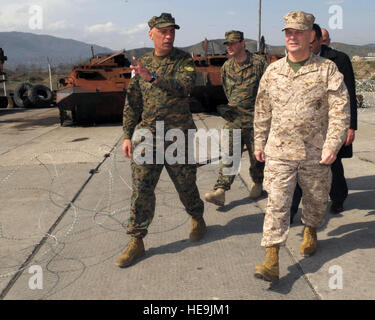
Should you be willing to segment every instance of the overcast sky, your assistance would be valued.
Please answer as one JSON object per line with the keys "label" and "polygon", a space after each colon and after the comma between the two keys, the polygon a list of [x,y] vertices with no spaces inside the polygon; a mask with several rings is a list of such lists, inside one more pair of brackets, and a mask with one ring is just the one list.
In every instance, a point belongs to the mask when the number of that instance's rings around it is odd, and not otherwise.
{"label": "overcast sky", "polygon": [[[224,38],[225,31],[232,29],[242,30],[247,38],[256,40],[258,33],[258,0],[0,0],[0,31],[17,31],[37,33],[78,40],[111,48],[115,50],[124,48],[130,49],[153,45],[147,34],[148,27],[146,22],[153,16],[165,12],[170,12],[176,19],[176,23],[180,25],[181,29],[177,31],[175,46],[188,46],[201,41],[206,37],[210,39]],[[301,10],[314,14],[316,22],[330,31],[332,41],[342,42],[361,45],[375,42],[375,0],[262,0],[262,32],[268,44],[275,45],[283,44],[283,35],[281,31],[283,24],[283,17],[288,11]]]}

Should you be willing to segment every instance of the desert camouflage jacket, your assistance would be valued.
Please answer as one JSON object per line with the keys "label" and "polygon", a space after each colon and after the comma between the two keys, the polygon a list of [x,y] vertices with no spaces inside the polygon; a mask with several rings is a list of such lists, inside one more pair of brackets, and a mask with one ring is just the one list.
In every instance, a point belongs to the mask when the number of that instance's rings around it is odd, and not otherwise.
{"label": "desert camouflage jacket", "polygon": [[271,64],[266,71],[260,83],[255,107],[254,122],[254,130],[255,150],[264,150],[266,155],[275,158],[290,160],[305,160],[308,153],[309,159],[320,159],[322,148],[328,148],[337,154],[345,139],[350,117],[348,94],[342,75],[338,70],[336,65],[330,60],[311,54],[307,62],[295,73],[289,65],[285,57]]}
{"label": "desert camouflage jacket", "polygon": [[124,139],[131,139],[135,129],[147,128],[155,132],[156,121],[164,121],[164,125],[165,131],[176,127],[184,130],[196,128],[192,118],[189,106],[189,95],[195,82],[196,75],[194,63],[189,54],[175,48],[174,47],[168,56],[162,58],[154,56],[153,52],[148,53],[140,59],[143,65],[151,72],[155,72],[158,76],[157,83],[149,83],[137,75],[131,79],[128,87],[123,116]]}
{"label": "desert camouflage jacket", "polygon": [[233,122],[237,123],[239,128],[249,128],[253,126],[253,119],[254,105],[260,80],[264,72],[267,67],[267,63],[265,59],[257,54],[253,54],[247,51],[247,58],[243,64],[239,65],[232,59],[227,60],[221,68],[221,75],[223,88],[228,100],[228,108],[231,109],[233,116]]}

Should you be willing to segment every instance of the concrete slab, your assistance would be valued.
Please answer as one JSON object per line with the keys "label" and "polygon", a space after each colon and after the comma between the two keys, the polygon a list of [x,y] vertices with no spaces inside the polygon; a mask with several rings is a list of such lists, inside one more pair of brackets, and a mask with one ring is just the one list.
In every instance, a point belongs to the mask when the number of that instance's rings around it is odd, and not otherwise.
{"label": "concrete slab", "polygon": [[[371,299],[375,296],[373,287],[374,237],[375,188],[372,135],[375,118],[375,109],[359,113],[359,128],[356,138],[355,157],[344,162],[350,193],[345,212],[337,216],[327,215],[327,220],[319,232],[319,250],[315,256],[303,260],[299,256],[302,227],[297,216],[291,230],[287,245],[280,253],[281,281],[271,286],[252,277],[253,267],[264,260],[264,250],[260,247],[266,194],[258,201],[248,200],[248,186],[251,181],[248,172],[248,156],[244,154],[240,173],[227,196],[226,206],[219,208],[206,202],[205,217],[208,227],[206,237],[199,243],[189,243],[188,236],[190,223],[165,169],[156,190],[157,206],[154,220],[145,239],[146,255],[135,265],[124,269],[116,268],[114,261],[130,239],[125,232],[128,217],[131,186],[129,163],[121,154],[121,126],[116,124],[96,127],[60,127],[53,123],[44,127],[35,125],[27,134],[18,135],[19,129],[11,122],[12,116],[19,117],[19,113],[0,114],[0,121],[7,118],[7,126],[0,126],[0,133],[4,129],[9,140],[15,138],[17,143],[9,143],[0,154],[0,194],[2,206],[0,221],[3,227],[0,237],[0,294],[6,299],[208,299]],[[205,192],[209,192],[217,179],[218,165],[205,165],[198,169],[198,184],[202,199]],[[220,117],[198,114],[194,117],[199,128],[221,128],[224,122]],[[32,290],[29,285],[33,275],[28,272],[32,265],[40,265],[43,273],[43,289]],[[16,278],[6,274],[19,268],[27,260],[24,271]],[[43,111],[29,110],[28,118],[43,119]],[[343,288],[338,289],[337,274],[343,270]],[[53,226],[52,234],[39,244],[48,229]],[[56,117],[56,110],[50,109],[51,116]],[[39,251],[29,256],[36,245]],[[89,171],[99,166],[98,171]]]}
{"label": "concrete slab", "polygon": [[[0,214],[1,243],[0,248],[1,265],[0,270],[0,286],[1,290],[5,288],[9,281],[24,263],[50,229],[67,206],[90,176],[90,171],[94,169],[104,160],[104,156],[119,139],[122,133],[118,125],[104,126],[94,129],[92,127],[82,128],[71,127],[61,128],[58,122],[58,109],[25,109],[8,112],[1,112],[1,138],[2,142],[0,170],[0,200],[3,205]],[[52,247],[56,247],[56,240],[52,234],[48,236],[55,241]],[[51,248],[46,248],[42,253],[48,252]],[[97,136],[98,130],[102,132]],[[108,141],[109,137],[114,140]]]}
{"label": "concrete slab", "polygon": [[57,166],[26,165],[21,167],[0,167],[1,176],[10,171],[12,173],[5,182],[0,185],[0,200],[2,207],[0,214],[1,241],[0,250],[0,288],[4,288],[8,278],[14,275],[55,222],[85,181],[89,176],[89,170],[97,164],[88,163],[84,164],[75,164],[68,167]]}
{"label": "concrete slab", "polygon": [[302,259],[299,255],[299,247],[302,237],[303,227],[300,222],[300,213],[295,217],[296,222],[291,231],[288,242],[288,246],[293,255],[301,266],[306,276],[322,299],[375,299],[375,292],[373,286],[375,282],[375,273],[373,269],[375,254],[375,149],[372,136],[375,129],[375,109],[360,109],[358,128],[354,145],[354,157],[350,159],[343,159],[344,168],[349,190],[349,196],[345,203],[345,211],[337,215],[331,214],[328,209],[324,224],[318,233],[319,244],[319,250],[313,257]]}
{"label": "concrete slab", "polygon": [[[78,211],[74,228],[67,237],[63,237],[72,224],[73,214],[68,214],[57,227],[55,235],[60,245],[43,257],[36,256],[30,264],[39,263],[43,271],[43,290],[27,290],[30,274],[25,272],[13,286],[5,299],[162,299],[258,299],[262,297],[266,299],[315,299],[314,295],[301,273],[294,283],[294,289],[287,293],[283,292],[285,286],[283,282],[270,289],[269,285],[253,278],[251,272],[254,266],[254,261],[263,261],[263,253],[258,247],[260,240],[263,214],[247,200],[247,191],[240,179],[236,179],[233,187],[237,192],[229,194],[228,205],[231,210],[219,210],[214,206],[207,204],[205,214],[208,227],[206,238],[199,243],[194,244],[187,240],[190,224],[190,220],[179,201],[168,175],[164,169],[156,191],[157,195],[156,213],[145,242],[147,250],[146,256],[134,266],[124,269],[120,269],[114,266],[114,260],[126,244],[129,238],[124,232],[129,213],[128,209],[129,197],[127,185],[115,174],[113,175],[111,203],[100,201],[98,190],[103,187],[102,193],[106,192],[106,174],[102,171],[95,175],[75,203],[77,207],[86,209]],[[202,186],[201,193],[206,192],[216,179],[217,166],[204,166],[199,169],[198,185]],[[128,163],[122,163],[118,167],[123,179],[127,181],[131,177],[126,175]],[[287,252],[282,251],[283,258],[293,264],[291,258]],[[285,265],[281,272],[288,273]],[[45,246],[53,245],[50,240]]]}
{"label": "concrete slab", "polygon": [[[371,142],[375,126],[375,109],[359,109],[358,114],[359,128],[356,132],[356,137],[354,145],[354,158],[343,160],[349,191],[349,196],[345,204],[345,212],[336,216],[327,211],[325,223],[319,231],[318,236],[320,249],[314,257],[303,259],[299,253],[299,248],[303,235],[303,226],[300,220],[300,212],[296,217],[291,229],[288,241],[285,248],[295,261],[293,265],[288,266],[288,270],[302,268],[304,275],[320,299],[375,299],[375,293],[372,289],[372,285],[375,281],[375,273],[372,268],[375,251],[374,223],[375,205],[375,144]],[[239,177],[249,189],[252,182],[249,173],[249,158],[246,151],[242,158]],[[267,202],[266,192],[265,196],[253,203],[263,213]],[[290,281],[291,272],[279,281],[285,281],[288,285],[292,285],[294,281]],[[211,115],[211,124],[216,122]]]}
{"label": "concrete slab", "polygon": [[58,108],[38,109],[16,109],[0,109],[0,123],[1,127],[0,146],[0,154],[1,156],[14,149],[23,146],[37,138],[46,135],[51,131],[58,127],[59,127]]}

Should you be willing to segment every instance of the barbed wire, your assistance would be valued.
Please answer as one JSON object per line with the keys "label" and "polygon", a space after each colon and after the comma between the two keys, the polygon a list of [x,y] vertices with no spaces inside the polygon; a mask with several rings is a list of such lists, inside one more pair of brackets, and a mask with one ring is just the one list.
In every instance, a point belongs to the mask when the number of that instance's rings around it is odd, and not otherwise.
{"label": "barbed wire", "polygon": [[[44,256],[56,248],[64,239],[73,234],[74,226],[77,224],[80,211],[86,211],[92,213],[92,221],[97,225],[101,226],[105,223],[97,221],[97,214],[104,215],[106,219],[119,213],[129,210],[129,205],[111,210],[113,198],[114,186],[114,175],[117,174],[126,187],[132,190],[130,185],[117,169],[116,162],[125,162],[117,160],[116,155],[117,147],[108,156],[113,158],[108,168],[101,173],[108,173],[108,199],[105,206],[101,209],[98,209],[107,193],[103,192],[101,197],[97,202],[93,209],[80,207],[69,199],[67,199],[64,185],[60,180],[64,170],[64,166],[58,169],[56,164],[52,162],[48,164],[53,166],[52,171],[42,159],[46,156],[53,160],[52,154],[58,154],[60,157],[62,154],[73,153],[88,156],[92,159],[103,161],[103,157],[101,157],[96,154],[80,149],[69,148],[59,149],[56,148],[34,155],[17,166],[8,174],[0,180],[0,187],[5,184],[7,185],[7,191],[16,194],[26,191],[30,192],[35,191],[48,193],[49,201],[56,207],[63,209],[70,207],[73,211],[73,218],[66,232],[59,236],[42,231],[41,221],[42,217],[48,209],[47,208],[39,214],[38,224],[38,228],[42,233],[35,232],[21,237],[16,237],[11,235],[7,235],[1,222],[0,223],[0,240],[15,241],[20,241],[31,240],[36,242],[27,245],[28,248],[38,246],[42,237],[46,237],[54,240],[53,244],[46,250],[39,255],[38,260],[42,260]],[[9,187],[10,180],[21,168],[33,161],[37,161],[46,171],[49,177],[49,188],[24,186]],[[12,276],[28,267],[28,265],[21,267],[21,262],[14,270],[0,275],[0,279]],[[62,194],[53,190],[58,183],[63,192]],[[110,146],[99,146],[99,151],[108,151],[103,148],[110,148]],[[57,198],[61,200],[64,204],[58,203]],[[97,172],[90,172],[94,174]],[[21,251],[27,249],[23,248]]]}
{"label": "barbed wire", "polygon": [[364,92],[375,92],[375,80],[357,80],[356,78],[356,89],[357,93]]}
{"label": "barbed wire", "polygon": [[[49,194],[44,208],[39,215],[37,227],[37,231],[18,237],[8,234],[4,225],[0,223],[0,241],[29,241],[25,246],[10,254],[11,259],[25,251],[28,256],[41,243],[43,238],[52,239],[52,244],[45,241],[43,245],[47,248],[37,256],[24,265],[20,262],[14,265],[0,266],[3,269],[14,269],[6,273],[0,274],[0,279],[12,276],[26,269],[31,264],[42,262],[48,254],[53,254],[59,245],[63,245],[66,238],[82,233],[94,227],[90,226],[84,230],[76,229],[79,218],[86,212],[94,224],[107,230],[116,231],[104,223],[110,218],[123,228],[123,223],[114,216],[124,212],[130,215],[130,202],[124,206],[114,206],[114,196],[117,190],[123,186],[132,192],[130,178],[123,175],[118,164],[127,164],[129,160],[118,156],[118,151],[122,149],[118,146],[100,145],[99,150],[100,155],[92,153],[80,148],[55,148],[35,154],[14,168],[0,180],[0,187],[13,194],[32,193],[38,194],[43,193]],[[100,195],[93,207],[84,207],[81,202],[83,198],[78,200],[67,192],[63,181],[64,171],[68,165],[67,163],[60,163],[54,158],[53,153],[62,158],[75,153],[80,161],[70,162],[69,170],[72,168],[71,164],[79,165],[83,163],[102,163],[98,170],[90,169],[90,175],[99,174],[107,176],[107,185],[101,185],[102,192],[97,193]],[[35,163],[47,174],[46,186],[21,186],[12,184],[12,179],[16,181],[16,175],[22,167]],[[42,219],[48,214],[56,214],[54,221],[58,221],[63,212],[71,209],[73,213],[73,217],[69,224],[50,234],[43,230]],[[150,234],[165,232],[174,230],[188,222],[189,216],[181,215],[178,222],[158,230],[150,231]],[[182,205],[175,207],[176,214],[180,214],[184,209]],[[6,197],[5,192],[0,195]],[[115,186],[116,181],[121,183]],[[27,184],[31,180],[25,180]],[[54,211],[54,207],[60,209]],[[109,157],[111,161],[106,161]],[[6,253],[5,257],[10,255]]]}

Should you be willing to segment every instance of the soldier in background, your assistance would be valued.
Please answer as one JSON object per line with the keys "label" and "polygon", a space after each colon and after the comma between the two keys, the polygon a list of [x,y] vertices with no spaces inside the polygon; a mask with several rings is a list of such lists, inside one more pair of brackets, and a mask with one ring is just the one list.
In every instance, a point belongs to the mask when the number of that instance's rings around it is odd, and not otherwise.
{"label": "soldier in background", "polygon": [[[164,152],[172,142],[161,141],[157,138],[164,139],[165,133],[171,129],[180,129],[184,134],[187,142],[187,129],[196,129],[189,107],[188,97],[193,87],[196,76],[194,64],[189,54],[173,47],[175,36],[175,30],[179,28],[171,14],[163,12],[159,17],[155,16],[149,20],[149,37],[154,43],[154,50],[138,60],[133,57],[136,65],[131,67],[135,75],[131,80],[127,92],[123,120],[124,140],[122,148],[125,157],[131,158],[132,186],[130,217],[126,232],[132,236],[125,252],[117,258],[115,265],[122,267],[126,267],[145,254],[143,239],[153,218],[155,209],[155,195],[154,191],[164,166],[172,180],[178,192],[180,199],[191,218],[191,229],[189,237],[191,241],[199,241],[204,235],[206,227],[203,217],[204,204],[200,197],[196,182],[196,175],[197,167],[187,162],[172,164],[164,163]],[[154,163],[138,164],[133,155],[139,141],[131,141],[139,129],[145,129],[152,133],[154,141],[152,147],[153,159]],[[164,131],[162,137],[155,137],[157,121],[163,122]],[[163,145],[162,153],[163,163],[156,162],[159,143]],[[185,141],[185,146],[189,145]]]}
{"label": "soldier in background", "polygon": [[[355,138],[355,130],[357,130],[357,104],[355,82],[353,67],[349,57],[344,53],[333,49],[322,43],[322,34],[325,29],[321,29],[319,25],[314,24],[313,29],[315,33],[315,37],[311,45],[312,51],[313,53],[322,57],[327,58],[334,62],[344,77],[344,82],[348,90],[350,101],[350,124],[344,144],[337,155],[336,160],[331,164],[332,178],[332,184],[330,192],[330,197],[332,201],[330,212],[333,214],[337,214],[343,211],[344,209],[343,205],[348,195],[348,188],[344,173],[344,168],[342,162],[342,158],[351,158],[353,154],[352,144]],[[302,195],[302,191],[299,185],[297,184],[294,194],[291,209],[291,223],[293,222],[293,218],[297,212]],[[330,37],[326,30],[326,39]]]}
{"label": "soldier in background", "polygon": [[329,46],[331,41],[329,33],[326,29],[322,28],[321,30],[322,34],[321,41],[321,45],[324,45]]}
{"label": "soldier in background", "polygon": [[[246,50],[243,32],[232,30],[225,33],[225,44],[227,49],[227,53],[230,59],[225,62],[221,69],[221,75],[223,88],[228,100],[228,105],[222,105],[217,108],[219,113],[227,121],[223,129],[229,129],[229,156],[232,156],[234,148],[233,129],[241,129],[241,155],[245,144],[248,150],[250,161],[250,166],[249,170],[252,181],[249,197],[255,199],[261,196],[262,190],[264,163],[257,161],[254,155],[253,140],[253,128],[254,106],[260,80],[267,66],[266,60],[259,55],[253,54]],[[223,170],[228,165],[221,162],[220,169],[217,181],[214,187],[214,192],[205,194],[205,200],[220,206],[223,206],[225,202],[225,192],[229,190],[234,180],[235,175],[224,175]]]}
{"label": "soldier in background", "polygon": [[301,11],[289,12],[285,17],[285,41],[288,52],[287,56],[270,65],[261,80],[255,106],[254,132],[255,156],[260,161],[265,161],[264,186],[268,194],[261,245],[266,248],[266,258],[263,264],[255,267],[254,276],[269,281],[277,281],[279,277],[279,247],[285,245],[290,227],[290,207],[297,180],[303,191],[303,201],[302,221],[305,225],[303,240],[299,253],[304,256],[312,255],[317,249],[317,228],[321,226],[326,210],[331,182],[331,172],[330,167],[343,143],[349,123],[349,114],[348,94],[342,75],[332,61],[314,55],[310,50],[310,42],[314,40],[313,24],[315,19],[313,15]]}

